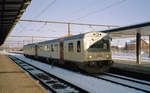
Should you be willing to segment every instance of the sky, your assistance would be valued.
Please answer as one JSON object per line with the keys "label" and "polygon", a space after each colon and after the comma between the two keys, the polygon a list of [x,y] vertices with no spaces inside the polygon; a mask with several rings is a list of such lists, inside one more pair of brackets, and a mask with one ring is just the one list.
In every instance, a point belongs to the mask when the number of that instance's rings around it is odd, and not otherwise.
{"label": "sky", "polygon": [[[57,21],[64,22],[74,22],[81,23],[98,24],[113,25],[124,26],[131,25],[140,23],[149,22],[150,20],[150,11],[149,13],[150,5],[150,0],[32,0],[31,4],[27,7],[26,11],[21,18],[21,19],[34,20]],[[47,39],[52,39],[55,37],[60,37],[66,35],[67,35],[67,25],[61,24],[30,23],[28,22],[18,22],[17,24],[11,33],[10,36],[32,36],[51,37],[49,38],[42,38],[42,40]],[[71,34],[75,35],[76,34],[83,33],[91,31],[99,31],[109,29],[105,27],[93,27],[85,26],[71,25]],[[24,43],[30,43],[26,41],[30,41],[33,39],[31,38],[18,38],[10,37],[6,40],[11,42],[20,41],[18,40],[23,41],[24,39]],[[41,38],[34,38],[34,42],[35,41],[41,40]],[[126,39],[123,41],[127,41]]]}

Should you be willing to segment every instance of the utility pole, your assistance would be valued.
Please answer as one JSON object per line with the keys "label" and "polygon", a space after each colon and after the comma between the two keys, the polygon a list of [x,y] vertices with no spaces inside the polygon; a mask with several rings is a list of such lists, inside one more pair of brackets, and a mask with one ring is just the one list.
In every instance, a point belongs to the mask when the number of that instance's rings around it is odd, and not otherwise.
{"label": "utility pole", "polygon": [[32,45],[33,43],[33,35],[32,37]]}
{"label": "utility pole", "polygon": [[25,41],[24,39],[23,42],[22,47],[24,47]]}
{"label": "utility pole", "polygon": [[72,35],[69,33],[71,33],[70,30],[70,24],[68,24],[68,36]]}

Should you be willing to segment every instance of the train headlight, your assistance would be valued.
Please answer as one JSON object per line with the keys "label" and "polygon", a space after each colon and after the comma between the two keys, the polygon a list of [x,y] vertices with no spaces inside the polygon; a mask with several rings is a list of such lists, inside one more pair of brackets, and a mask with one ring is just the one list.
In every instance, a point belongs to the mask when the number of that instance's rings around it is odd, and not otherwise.
{"label": "train headlight", "polygon": [[106,58],[109,58],[111,56],[108,54],[107,53]]}
{"label": "train headlight", "polygon": [[90,59],[93,57],[91,56],[87,57]]}

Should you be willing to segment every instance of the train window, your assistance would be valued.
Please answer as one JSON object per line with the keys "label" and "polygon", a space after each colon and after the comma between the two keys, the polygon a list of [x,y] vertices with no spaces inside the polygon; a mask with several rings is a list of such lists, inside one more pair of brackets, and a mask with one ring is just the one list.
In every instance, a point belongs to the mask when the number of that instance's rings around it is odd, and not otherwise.
{"label": "train window", "polygon": [[40,45],[39,48],[40,52],[42,50]]}
{"label": "train window", "polygon": [[51,50],[53,53],[54,49],[53,44],[51,44]]}
{"label": "train window", "polygon": [[56,44],[54,45],[55,49],[53,50],[58,51],[58,44]]}
{"label": "train window", "polygon": [[44,48],[45,51],[49,50],[48,49],[48,45],[45,45]]}
{"label": "train window", "polygon": [[47,45],[47,51],[50,51],[50,47],[51,46]]}
{"label": "train window", "polygon": [[31,47],[31,51],[33,51],[33,47]]}
{"label": "train window", "polygon": [[47,44],[47,51],[49,51],[49,46]]}
{"label": "train window", "polygon": [[73,52],[74,51],[73,48],[73,43],[68,43],[68,50],[69,52]]}
{"label": "train window", "polygon": [[42,52],[44,49],[44,47],[42,45],[41,48]]}
{"label": "train window", "polygon": [[80,41],[77,41],[77,52],[81,52],[81,45]]}
{"label": "train window", "polygon": [[47,47],[48,52],[50,49],[48,44]]}

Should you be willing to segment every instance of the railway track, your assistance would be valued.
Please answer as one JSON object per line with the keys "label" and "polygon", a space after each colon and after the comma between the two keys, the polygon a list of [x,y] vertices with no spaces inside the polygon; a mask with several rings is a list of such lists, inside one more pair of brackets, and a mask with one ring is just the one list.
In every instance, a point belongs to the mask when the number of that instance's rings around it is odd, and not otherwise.
{"label": "railway track", "polygon": [[150,82],[148,81],[141,80],[129,77],[123,76],[121,76],[117,74],[107,73],[103,73],[103,75],[88,74],[86,73],[79,73],[82,74],[93,77],[94,78],[95,78],[109,82],[112,82],[110,83],[118,85],[132,89],[134,89],[138,91],[149,93],[150,93]]}
{"label": "railway track", "polygon": [[9,56],[9,59],[10,57],[13,61],[27,72],[34,78],[40,82],[38,83],[40,83],[47,89],[51,92],[56,93],[88,93],[87,91],[83,89],[68,82],[60,78],[46,72],[42,70],[41,69],[34,66],[25,62],[26,61],[23,61],[13,56]]}
{"label": "railway track", "polygon": [[118,78],[129,81],[141,84],[145,85],[150,86],[150,82],[137,79],[136,79],[129,77],[119,75],[110,73],[105,73],[105,75],[111,76],[117,78]]}
{"label": "railway track", "polygon": [[134,89],[138,90],[143,92],[150,93],[150,82],[146,81],[144,81],[140,80],[127,77],[114,74],[108,73],[104,73],[103,75],[99,75],[87,74],[98,79],[104,80],[109,82],[123,86]]}

